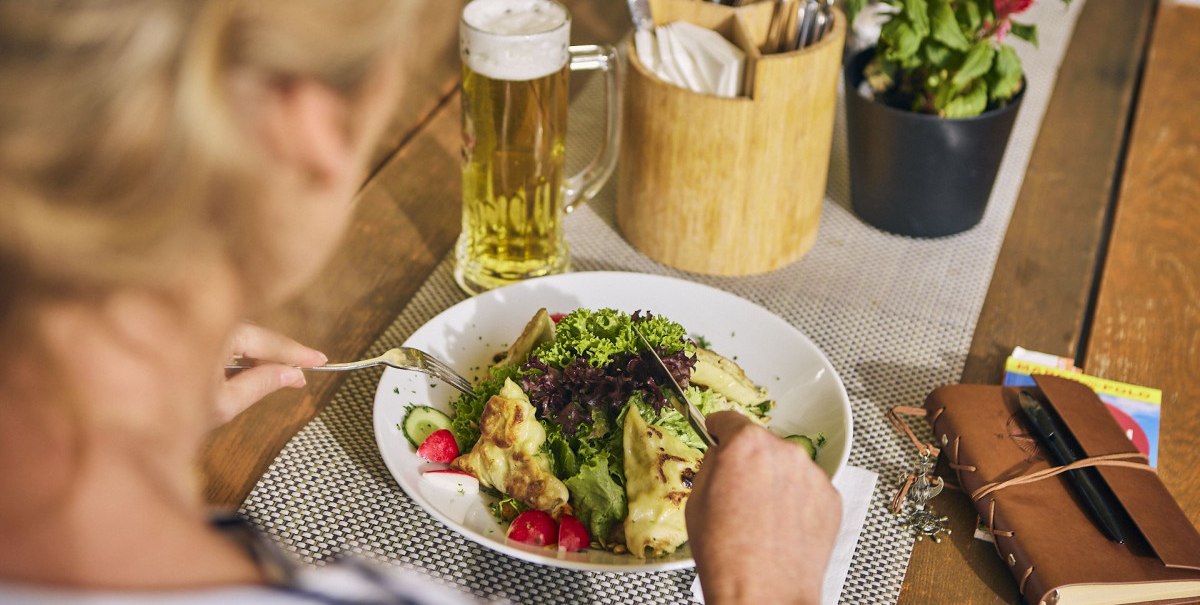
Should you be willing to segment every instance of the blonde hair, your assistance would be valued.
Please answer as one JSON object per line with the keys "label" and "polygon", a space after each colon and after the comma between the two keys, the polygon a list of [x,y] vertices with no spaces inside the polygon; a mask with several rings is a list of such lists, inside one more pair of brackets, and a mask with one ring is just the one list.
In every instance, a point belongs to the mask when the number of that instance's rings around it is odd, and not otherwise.
{"label": "blonde hair", "polygon": [[100,291],[123,284],[160,284],[178,278],[180,260],[203,252],[237,256],[251,252],[254,233],[246,228],[255,194],[256,147],[238,126],[228,86],[232,74],[245,72],[268,81],[313,78],[350,97],[361,88],[383,54],[400,36],[411,2],[385,0],[0,0],[0,122],[0,332],[16,323],[31,300],[60,292]]}

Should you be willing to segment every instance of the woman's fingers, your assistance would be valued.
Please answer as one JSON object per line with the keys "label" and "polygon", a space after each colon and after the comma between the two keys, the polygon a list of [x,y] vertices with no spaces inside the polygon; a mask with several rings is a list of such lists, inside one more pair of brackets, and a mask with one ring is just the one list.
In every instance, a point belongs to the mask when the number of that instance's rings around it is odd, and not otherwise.
{"label": "woman's fingers", "polygon": [[242,323],[234,332],[231,342],[231,356],[249,358],[266,362],[273,362],[293,366],[310,367],[324,365],[328,360],[324,354],[273,331],[248,323]]}
{"label": "woman's fingers", "polygon": [[254,403],[273,392],[286,387],[298,388],[307,384],[302,370],[292,366],[277,364],[264,364],[238,373],[225,381],[218,393],[217,410],[220,422],[228,421]]}
{"label": "woman's fingers", "polygon": [[232,418],[260,399],[282,388],[297,388],[306,385],[305,376],[299,368],[324,365],[328,358],[322,353],[275,332],[249,323],[243,323],[236,328],[232,336],[230,346],[231,357],[252,358],[260,363],[254,367],[226,377],[218,391],[216,408],[219,421],[223,422]]}

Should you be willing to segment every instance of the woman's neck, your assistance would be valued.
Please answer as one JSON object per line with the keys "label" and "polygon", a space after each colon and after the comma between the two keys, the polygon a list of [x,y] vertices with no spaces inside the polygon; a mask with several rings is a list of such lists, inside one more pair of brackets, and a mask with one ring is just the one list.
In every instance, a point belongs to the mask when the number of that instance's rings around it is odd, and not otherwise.
{"label": "woman's neck", "polygon": [[125,292],[91,303],[69,302],[42,309],[37,326],[44,357],[15,356],[0,366],[0,493],[0,580],[78,587],[126,589],[165,589],[252,582],[260,578],[249,556],[209,526],[194,464],[195,453],[212,420],[212,400],[227,334],[234,321],[233,306],[209,304],[202,313],[150,293]]}
{"label": "woman's neck", "polygon": [[[252,583],[261,579],[249,556],[209,526],[202,500],[161,469],[147,468],[145,459],[115,443],[97,443],[78,454],[78,465],[69,471],[70,484],[26,496],[18,488],[0,509],[0,541],[6,546],[0,550],[0,581],[71,587],[122,589],[166,589]],[[6,473],[0,473],[0,480],[9,481]]]}

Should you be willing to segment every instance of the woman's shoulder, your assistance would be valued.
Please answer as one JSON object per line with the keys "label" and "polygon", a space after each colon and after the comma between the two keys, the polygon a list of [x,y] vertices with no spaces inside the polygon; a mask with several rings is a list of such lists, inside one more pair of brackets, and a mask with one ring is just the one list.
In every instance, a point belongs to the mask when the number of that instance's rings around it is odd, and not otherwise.
{"label": "woman's shoulder", "polygon": [[475,603],[470,597],[403,570],[381,567],[355,560],[340,560],[321,567],[307,568],[293,575],[286,583],[256,586],[237,586],[189,590],[143,591],[84,590],[15,584],[0,582],[0,603],[15,605],[214,605],[464,605]]}

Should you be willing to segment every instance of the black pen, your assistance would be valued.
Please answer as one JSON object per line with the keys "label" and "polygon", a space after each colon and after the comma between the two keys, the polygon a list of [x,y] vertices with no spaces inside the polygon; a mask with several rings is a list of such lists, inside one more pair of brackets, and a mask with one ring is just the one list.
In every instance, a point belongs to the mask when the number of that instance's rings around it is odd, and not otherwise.
{"label": "black pen", "polygon": [[[1085,453],[1075,444],[1073,438],[1051,413],[1043,407],[1037,397],[1022,389],[1019,394],[1021,407],[1040,443],[1046,446],[1057,463],[1061,465],[1070,464],[1085,457]],[[1073,469],[1064,473],[1080,495],[1085,504],[1110,539],[1119,543],[1125,543],[1125,536],[1118,522],[1116,510],[1119,505],[1113,503],[1094,468]]]}

